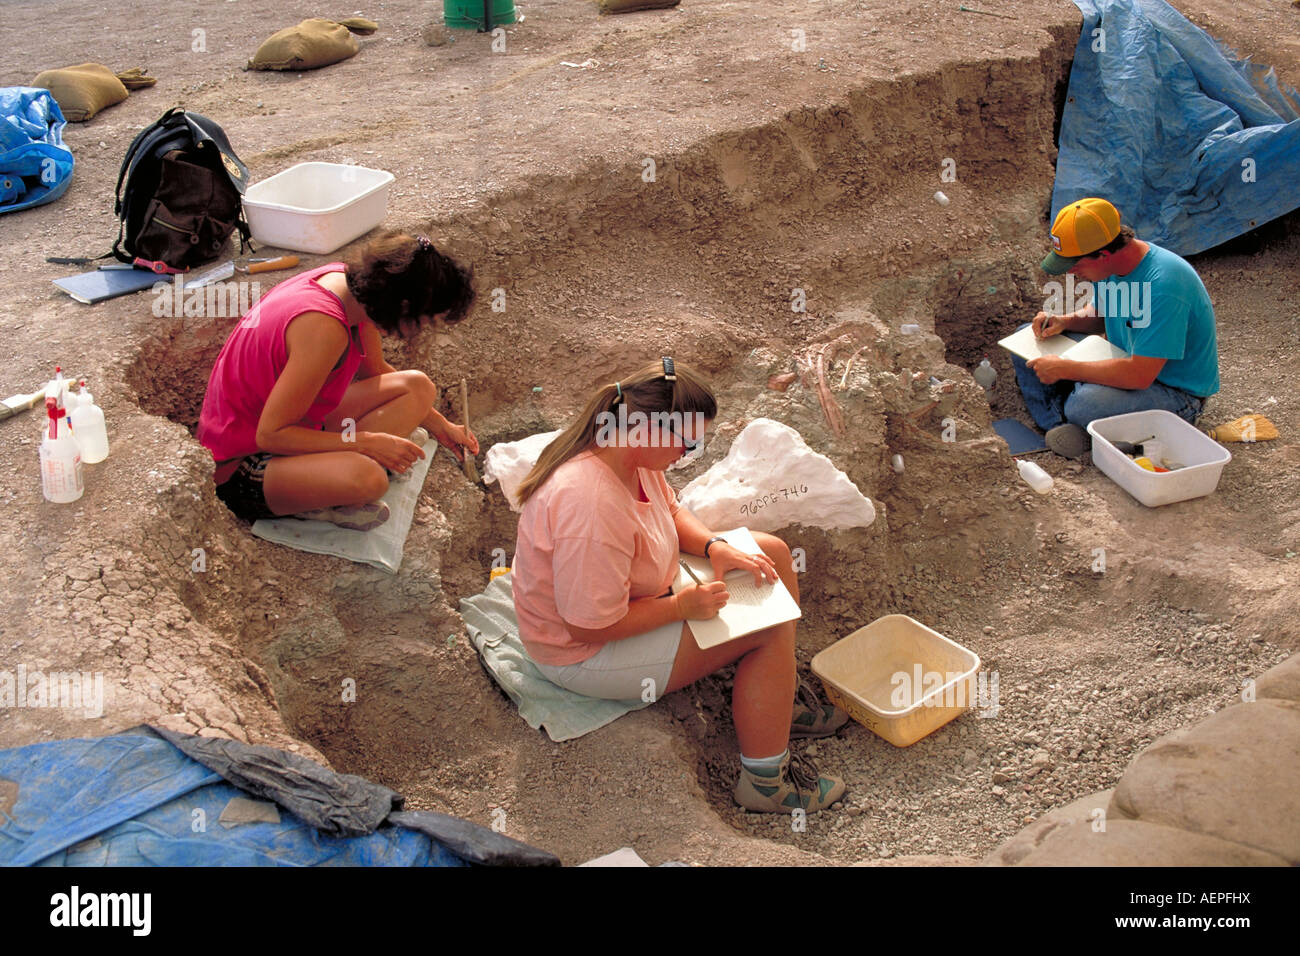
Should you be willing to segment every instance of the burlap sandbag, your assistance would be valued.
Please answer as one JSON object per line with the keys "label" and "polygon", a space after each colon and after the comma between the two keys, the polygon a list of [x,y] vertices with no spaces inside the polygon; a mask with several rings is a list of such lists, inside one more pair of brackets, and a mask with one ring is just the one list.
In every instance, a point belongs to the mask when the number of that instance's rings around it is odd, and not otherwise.
{"label": "burlap sandbag", "polygon": [[127,99],[128,91],[112,70],[98,63],[85,63],[77,66],[43,71],[30,83],[32,87],[49,90],[63,113],[66,119],[73,122],[85,122],[107,107]]}
{"label": "burlap sandbag", "polygon": [[136,67],[117,72],[116,76],[129,91],[151,87],[156,84],[157,79],[148,75],[148,70]]}
{"label": "burlap sandbag", "polygon": [[247,65],[247,69],[264,70],[296,71],[320,68],[354,56],[360,49],[352,33],[369,36],[379,27],[372,21],[354,17],[341,22],[319,18],[309,18],[295,26],[278,31],[264,42]]}
{"label": "burlap sandbag", "polygon": [[599,12],[603,14],[614,14],[673,7],[679,4],[680,0],[598,0]]}

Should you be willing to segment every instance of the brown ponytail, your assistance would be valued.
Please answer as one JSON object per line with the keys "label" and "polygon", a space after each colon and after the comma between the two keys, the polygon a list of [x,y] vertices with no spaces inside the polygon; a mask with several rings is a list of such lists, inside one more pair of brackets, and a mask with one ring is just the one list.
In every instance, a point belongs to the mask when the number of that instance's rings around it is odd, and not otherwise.
{"label": "brown ponytail", "polygon": [[346,262],[346,280],[349,291],[375,324],[387,333],[401,333],[401,322],[446,312],[446,322],[457,322],[466,315],[475,297],[471,270],[437,249],[425,235],[415,236],[399,232],[386,232],[369,241]]}
{"label": "brown ponytail", "polygon": [[707,420],[717,416],[716,400],[709,385],[689,369],[678,363],[675,367],[676,382],[667,380],[662,362],[654,362],[625,379],[599,387],[573,422],[547,446],[532,469],[515,492],[521,507],[560,465],[594,445],[602,422],[622,404],[627,404],[628,414],[639,412],[649,416],[655,413],[676,412],[685,415],[701,414]]}

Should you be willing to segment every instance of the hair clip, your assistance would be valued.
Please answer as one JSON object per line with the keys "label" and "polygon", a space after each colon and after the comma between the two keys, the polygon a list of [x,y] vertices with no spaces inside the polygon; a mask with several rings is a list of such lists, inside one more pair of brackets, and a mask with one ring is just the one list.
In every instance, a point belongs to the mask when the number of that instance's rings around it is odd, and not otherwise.
{"label": "hair clip", "polygon": [[430,239],[425,235],[418,235],[416,239],[419,249],[426,252],[433,248],[433,245]]}
{"label": "hair clip", "polygon": [[672,358],[668,356],[662,357],[664,379],[669,382],[675,382],[677,379],[674,363]]}

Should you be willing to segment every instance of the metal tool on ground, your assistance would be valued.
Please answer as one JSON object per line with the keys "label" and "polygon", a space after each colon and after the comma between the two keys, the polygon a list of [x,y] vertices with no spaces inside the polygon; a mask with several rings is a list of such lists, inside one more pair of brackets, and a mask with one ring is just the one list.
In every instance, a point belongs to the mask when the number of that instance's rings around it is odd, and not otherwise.
{"label": "metal tool on ground", "polygon": [[255,258],[245,257],[235,258],[234,263],[236,271],[252,274],[256,274],[297,267],[300,261],[298,256],[292,255],[282,255],[273,257],[259,257]]}
{"label": "metal tool on ground", "polygon": [[1011,15],[990,11],[972,8],[963,5],[959,5],[959,12],[965,12],[979,14],[1012,20],[1018,19]]}
{"label": "metal tool on ground", "polygon": [[296,267],[299,263],[299,257],[291,255],[255,258],[241,257],[226,262],[198,275],[184,284],[185,289],[201,288],[207,285],[233,277],[236,271],[250,274],[254,274]]}
{"label": "metal tool on ground", "polygon": [[183,283],[183,289],[188,290],[200,288],[233,277],[235,270],[235,265],[233,259],[204,272]]}
{"label": "metal tool on ground", "polygon": [[[460,391],[463,421],[463,425],[466,431],[470,431],[470,414],[466,379],[462,378],[460,384]],[[479,476],[472,456],[466,448],[462,462],[465,475],[472,482],[476,484],[479,480]]]}

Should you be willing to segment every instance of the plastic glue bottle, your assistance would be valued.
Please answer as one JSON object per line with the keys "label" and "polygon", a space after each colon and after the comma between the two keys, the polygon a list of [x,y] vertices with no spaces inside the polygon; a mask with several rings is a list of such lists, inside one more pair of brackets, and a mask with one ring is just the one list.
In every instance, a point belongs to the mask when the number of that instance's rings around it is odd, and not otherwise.
{"label": "plastic glue bottle", "polygon": [[997,378],[996,370],[992,368],[991,364],[987,356],[985,356],[973,373],[973,377],[977,384],[983,388],[988,396],[992,397],[993,387]]}
{"label": "plastic glue bottle", "polygon": [[81,457],[77,444],[66,424],[66,411],[58,406],[56,399],[52,396],[46,399],[48,427],[44,432],[39,452],[40,458],[43,496],[53,503],[66,503],[78,500],[84,492]]}
{"label": "plastic glue bottle", "polygon": [[1017,467],[1022,478],[1037,494],[1046,494],[1052,489],[1054,482],[1051,476],[1035,463],[1016,458]]}
{"label": "plastic glue bottle", "polygon": [[74,437],[80,450],[82,462],[86,464],[94,464],[102,461],[110,454],[104,413],[100,407],[94,404],[93,396],[86,388],[86,380],[82,379],[78,393],[69,393],[72,407],[68,417]]}

